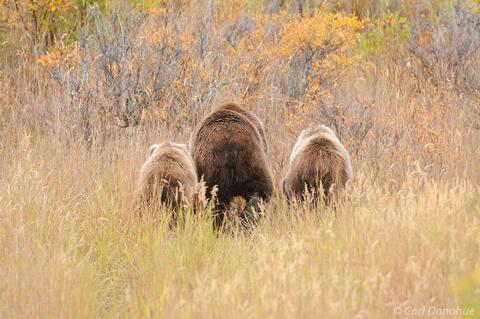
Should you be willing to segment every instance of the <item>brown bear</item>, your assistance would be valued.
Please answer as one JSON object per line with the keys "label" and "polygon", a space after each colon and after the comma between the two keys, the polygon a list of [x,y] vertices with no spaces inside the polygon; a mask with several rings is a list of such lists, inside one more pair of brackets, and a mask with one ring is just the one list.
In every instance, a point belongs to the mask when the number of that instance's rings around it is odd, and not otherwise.
{"label": "brown bear", "polygon": [[258,131],[262,140],[264,151],[266,152],[268,151],[268,147],[265,132],[264,125],[255,113],[247,111],[243,109],[238,105],[234,103],[227,103],[223,105],[217,110],[219,110],[223,109],[235,111],[243,115],[254,124]]}
{"label": "brown bear", "polygon": [[332,130],[322,124],[317,126],[308,128],[302,131],[296,143],[293,148],[290,158],[288,171],[282,182],[283,190],[289,202],[291,201],[292,197],[297,197],[304,195],[305,190],[312,194],[314,202],[321,196],[320,191],[323,187],[323,197],[327,205],[332,202],[333,198],[345,189],[347,182],[351,180],[353,176],[351,164],[348,152],[335,135]]}
{"label": "brown bear", "polygon": [[272,179],[266,155],[266,142],[261,122],[255,114],[245,111],[235,104],[226,104],[217,109],[205,118],[197,127],[192,134],[190,141],[190,148],[199,176],[203,176],[207,188],[207,197],[211,198],[213,187],[218,186],[215,221],[215,225],[218,229],[223,223],[225,212],[229,204],[234,197],[242,197],[247,201],[247,205],[240,215],[240,219],[243,226],[248,226],[256,220],[253,210],[259,211],[259,200],[268,201],[273,189]]}
{"label": "brown bear", "polygon": [[137,207],[141,210],[150,207],[157,211],[161,205],[171,206],[174,212],[173,221],[175,223],[176,214],[179,209],[193,203],[195,193],[198,181],[198,175],[191,155],[186,145],[169,142],[151,145],[148,150],[147,159],[141,168],[137,184]]}

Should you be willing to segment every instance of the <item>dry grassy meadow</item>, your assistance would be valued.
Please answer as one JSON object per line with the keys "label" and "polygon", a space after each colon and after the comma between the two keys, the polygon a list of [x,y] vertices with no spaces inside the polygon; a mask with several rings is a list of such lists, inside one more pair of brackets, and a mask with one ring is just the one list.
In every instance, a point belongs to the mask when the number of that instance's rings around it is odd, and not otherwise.
{"label": "dry grassy meadow", "polygon": [[[476,0],[338,0],[140,1],[0,0],[0,318],[357,318],[452,317],[480,318],[480,3]],[[264,121],[277,194],[264,208],[265,217],[251,233],[215,233],[207,216],[189,216],[174,233],[163,221],[156,227],[151,219],[140,220],[132,213],[132,193],[149,144],[169,139],[185,143],[194,126],[217,105],[225,101],[236,101],[255,112]],[[287,166],[289,153],[301,129],[311,123],[323,123],[333,128],[352,156],[355,182],[335,213],[326,208],[288,207],[279,184]]]}

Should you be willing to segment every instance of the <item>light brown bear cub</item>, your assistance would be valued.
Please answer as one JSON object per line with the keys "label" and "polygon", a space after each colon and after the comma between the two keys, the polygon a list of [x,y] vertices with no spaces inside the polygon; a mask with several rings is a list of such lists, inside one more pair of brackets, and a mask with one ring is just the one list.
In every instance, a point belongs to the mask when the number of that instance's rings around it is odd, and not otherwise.
{"label": "light brown bear cub", "polygon": [[170,142],[166,142],[161,144],[154,144],[149,147],[147,159],[141,168],[137,184],[137,208],[143,210],[146,208],[153,208],[157,214],[161,205],[171,205],[175,213],[179,209],[189,204],[193,204],[198,178],[195,166],[192,157],[185,144],[178,144]]}
{"label": "light brown bear cub", "polygon": [[331,203],[332,199],[344,190],[347,182],[351,180],[353,176],[351,164],[348,152],[338,139],[331,129],[323,125],[309,128],[302,131],[291,153],[288,171],[282,182],[284,192],[290,202],[293,197],[302,199],[301,196],[304,195],[305,190],[312,194],[314,202],[322,195],[319,190],[323,189],[323,196],[327,205]]}

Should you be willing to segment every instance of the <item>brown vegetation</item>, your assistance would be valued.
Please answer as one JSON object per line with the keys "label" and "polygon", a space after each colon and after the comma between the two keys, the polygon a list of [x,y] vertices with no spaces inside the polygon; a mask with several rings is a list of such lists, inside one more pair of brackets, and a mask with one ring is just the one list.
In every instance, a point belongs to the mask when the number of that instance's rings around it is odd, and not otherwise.
{"label": "brown vegetation", "polygon": [[[0,1],[0,317],[199,317],[286,318],[297,317],[390,318],[398,307],[403,313],[412,307],[471,308],[479,315],[480,223],[480,53],[479,4],[477,0],[398,0],[172,1],[81,1],[82,7],[56,6],[57,2],[78,5],[74,0]],[[210,207],[196,215],[187,213],[174,234],[163,221],[158,225],[133,218],[131,200],[147,146],[160,140],[187,140],[196,126],[219,104],[235,100],[259,116],[264,125],[274,186],[278,185],[288,166],[289,153],[300,131],[311,124],[323,124],[331,128],[349,151],[355,175],[351,189],[333,213],[328,207],[289,207],[279,188],[262,208],[263,218],[249,235],[239,232],[215,234],[208,216]]]}

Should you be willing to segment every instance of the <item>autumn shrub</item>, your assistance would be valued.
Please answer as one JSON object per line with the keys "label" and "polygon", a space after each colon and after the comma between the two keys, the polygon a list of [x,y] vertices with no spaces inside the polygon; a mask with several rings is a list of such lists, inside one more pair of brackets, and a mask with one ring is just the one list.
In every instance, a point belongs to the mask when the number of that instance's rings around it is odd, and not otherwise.
{"label": "autumn shrub", "polygon": [[478,74],[474,71],[480,58],[480,31],[479,4],[474,1],[448,1],[443,4],[438,4],[422,9],[413,19],[412,35],[409,40],[409,50],[412,56],[421,67],[417,72],[423,72],[439,90],[448,90],[452,89],[470,94],[480,89],[480,80]]}
{"label": "autumn shrub", "polygon": [[[0,317],[46,317],[279,318],[305,317],[388,318],[395,316],[394,310],[417,306],[461,307],[479,312],[480,117],[478,0],[273,0],[200,0],[84,1],[62,0],[0,0],[0,255]],[[275,190],[259,225],[249,233],[214,233],[207,208],[173,232],[163,223],[146,214],[142,222],[133,213],[131,195],[148,146],[168,139],[186,143],[193,128],[217,105],[232,100],[255,112],[264,123]],[[351,155],[355,179],[335,211],[325,207],[289,206],[281,192],[281,181],[288,164],[290,152],[302,128],[322,123],[332,128]]]}
{"label": "autumn shrub", "polygon": [[75,34],[88,19],[87,10],[89,6],[94,5],[102,9],[106,8],[104,0],[43,0],[37,1],[16,0],[12,1],[0,1],[0,25],[10,33],[14,33],[20,41],[12,45],[26,44],[30,49],[43,51],[48,49],[54,45],[57,41],[62,40],[75,41],[76,37]]}
{"label": "autumn shrub", "polygon": [[[81,19],[73,17],[74,25],[55,28],[55,41],[36,52],[27,51],[28,43],[13,41],[31,13],[52,11],[68,18],[77,4],[67,2],[57,8],[53,2],[38,3],[31,8],[19,6],[21,15],[9,21],[10,27],[1,32],[7,43],[0,48],[5,62],[2,67],[2,83],[14,93],[13,106],[3,113],[5,118],[14,117],[29,130],[53,133],[68,144],[79,139],[90,147],[103,144],[118,133],[163,126],[171,136],[188,134],[193,126],[218,103],[235,100],[256,111],[264,120],[270,135],[291,141],[302,128],[314,122],[322,122],[333,128],[354,154],[379,167],[392,166],[397,179],[403,180],[409,171],[417,169],[414,162],[434,176],[458,166],[462,153],[458,146],[463,130],[453,116],[470,128],[475,128],[480,117],[473,106],[478,101],[477,74],[478,55],[475,2],[450,1],[445,5],[435,0],[427,7],[415,1],[403,3],[390,2],[374,12],[375,1],[356,1],[357,10],[345,2],[308,3],[306,11],[291,10],[295,1],[272,3],[245,1],[155,1],[115,3],[82,2]],[[284,143],[273,147],[272,158],[281,167],[286,159]],[[10,3],[1,3],[11,13],[17,9]],[[14,90],[22,83],[26,83],[22,91]]]}

